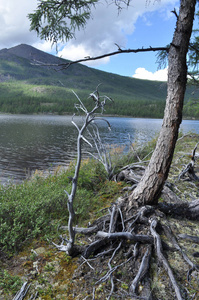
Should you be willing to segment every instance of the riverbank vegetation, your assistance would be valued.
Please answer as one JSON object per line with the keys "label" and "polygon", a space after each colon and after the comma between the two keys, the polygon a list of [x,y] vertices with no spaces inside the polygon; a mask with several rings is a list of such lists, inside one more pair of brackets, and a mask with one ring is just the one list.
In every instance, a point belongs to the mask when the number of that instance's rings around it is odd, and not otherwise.
{"label": "riverbank vegetation", "polygon": [[[8,300],[13,299],[13,295],[20,289],[24,281],[28,281],[31,285],[30,289],[31,293],[37,292],[37,296],[44,299],[92,299],[92,288],[96,286],[95,299],[104,299],[109,291],[110,281],[107,286],[103,281],[96,285],[97,278],[103,277],[107,271],[107,258],[106,253],[101,260],[94,259],[72,258],[57,250],[53,243],[59,243],[60,235],[67,236],[66,231],[62,229],[67,223],[68,216],[65,190],[70,189],[75,163],[69,165],[67,170],[56,169],[54,173],[46,177],[42,172],[37,171],[31,179],[18,185],[0,186],[0,223],[0,262],[0,295],[2,299]],[[127,182],[119,181],[109,181],[103,167],[98,161],[86,158],[82,163],[79,178],[78,189],[75,201],[76,218],[75,223],[80,227],[86,227],[109,211],[109,207],[121,196],[128,192],[123,190],[131,186]],[[183,200],[189,201],[199,196],[197,184],[187,180],[179,180],[178,176],[183,168],[190,160],[190,156],[194,147],[198,141],[198,135],[191,134],[180,138],[178,142],[169,176],[168,183],[174,192]],[[190,273],[189,281],[187,277],[187,266],[180,256],[180,252],[175,252],[171,245],[168,252],[168,259],[176,275],[181,288],[186,295],[185,299],[197,299],[199,296],[197,272]],[[198,265],[199,244],[190,242],[185,239],[179,239],[179,235],[197,236],[199,232],[199,226],[198,221],[187,220],[179,216],[177,218],[171,215],[169,221],[182,248],[194,263]],[[121,148],[112,149],[112,159],[115,167],[114,171],[117,175],[123,166],[134,164],[145,167],[150,156],[145,156],[152,151],[157,141],[153,141],[137,150],[134,144],[134,150],[124,155]],[[123,267],[117,267],[114,273],[116,279],[115,288],[117,285],[117,295],[123,293],[125,299],[131,299],[126,296],[133,275],[127,253],[118,251],[116,260],[118,265],[122,263]],[[175,299],[168,280],[165,274],[154,262],[155,256],[151,257],[150,272],[153,280],[150,284],[154,295],[159,299],[163,299],[169,295],[169,299]],[[76,243],[84,246],[91,243],[88,237],[78,233]],[[140,294],[143,287],[141,283],[138,288]],[[161,235],[166,243],[163,231]],[[164,196],[159,202],[164,202]],[[111,265],[114,267],[114,260]]]}
{"label": "riverbank vegetation", "polygon": [[[42,234],[46,234],[56,232],[58,222],[66,223],[68,216],[66,195],[64,190],[70,190],[71,184],[71,178],[74,172],[75,162],[71,162],[66,171],[58,167],[53,174],[46,175],[46,171],[44,177],[42,171],[36,171],[32,178],[20,184],[15,185],[11,184],[7,186],[0,185],[0,206],[1,204],[0,217],[1,224],[0,229],[0,248],[1,253],[11,253],[20,249],[25,242]],[[78,183],[77,199],[75,201],[75,207],[78,217],[78,222],[82,222],[91,218],[89,214],[102,208],[108,196],[112,198],[115,192],[118,192],[121,187],[121,183],[118,184],[113,181],[108,181],[106,173],[102,164],[94,159],[85,159],[82,163]],[[112,160],[115,167],[115,171],[124,164],[127,164],[135,161],[135,155],[130,153],[126,155],[122,154],[122,149],[118,147],[114,152]],[[142,151],[142,155],[148,152],[148,144]]]}

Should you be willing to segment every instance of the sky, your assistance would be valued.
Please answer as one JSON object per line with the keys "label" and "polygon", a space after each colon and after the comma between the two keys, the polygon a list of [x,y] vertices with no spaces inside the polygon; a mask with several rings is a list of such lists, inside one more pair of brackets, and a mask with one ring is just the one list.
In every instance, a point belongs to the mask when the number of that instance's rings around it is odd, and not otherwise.
{"label": "sky", "polygon": [[[124,8],[119,14],[117,9],[112,0],[100,0],[95,9],[92,10],[92,17],[88,22],[84,29],[76,32],[76,38],[66,43],[58,43],[58,51],[56,54],[56,47],[47,42],[40,40],[36,33],[29,30],[30,24],[27,15],[35,10],[38,4],[37,0],[0,0],[0,49],[5,48],[9,48],[24,43],[46,52],[71,60],[76,60],[88,56],[93,57],[118,50],[116,44],[123,49],[132,49],[154,47],[163,47],[171,42],[175,27],[176,20],[176,16],[171,12],[175,7],[178,12],[179,4],[179,0],[132,0],[128,9]],[[158,71],[157,57],[153,51],[149,53],[121,54],[85,64],[97,69],[125,76],[143,79],[167,81],[167,68]]]}

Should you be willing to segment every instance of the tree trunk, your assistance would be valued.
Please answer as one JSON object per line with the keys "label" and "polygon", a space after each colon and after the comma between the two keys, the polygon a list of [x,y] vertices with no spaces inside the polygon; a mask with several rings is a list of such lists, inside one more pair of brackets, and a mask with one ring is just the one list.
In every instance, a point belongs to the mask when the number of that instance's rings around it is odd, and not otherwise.
{"label": "tree trunk", "polygon": [[129,197],[128,208],[130,209],[134,201],[137,201],[139,205],[149,204],[151,205],[156,204],[168,175],[173,156],[175,146],[178,135],[179,128],[182,118],[183,103],[187,79],[187,71],[186,58],[193,24],[196,0],[181,0],[180,10],[172,42],[170,46],[168,61],[168,75],[167,96],[163,122],[159,137],[153,154],[149,164],[141,180],[138,185]]}

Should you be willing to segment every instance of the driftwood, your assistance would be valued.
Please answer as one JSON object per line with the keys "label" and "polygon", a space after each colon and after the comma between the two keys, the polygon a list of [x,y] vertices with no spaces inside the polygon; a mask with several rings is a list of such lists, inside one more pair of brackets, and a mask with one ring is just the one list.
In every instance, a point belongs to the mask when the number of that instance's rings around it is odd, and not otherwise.
{"label": "driftwood", "polygon": [[19,290],[13,299],[14,300],[23,300],[25,297],[30,287],[30,283],[29,285],[28,282],[25,282],[22,286],[20,290],[20,292]]}
{"label": "driftwood", "polygon": [[159,203],[157,207],[163,212],[168,215],[180,216],[180,217],[189,219],[194,220],[195,220],[199,219],[199,199],[197,199],[190,202],[183,202],[183,201],[180,203],[169,203],[163,202],[165,203]]}
{"label": "driftwood", "polygon": [[181,172],[179,176],[179,180],[180,179],[186,178],[185,177],[186,174],[190,180],[195,181],[199,181],[199,177],[196,175],[194,167],[195,167],[196,156],[197,157],[198,157],[198,153],[197,155],[196,151],[199,143],[197,143],[193,150],[191,157],[191,160],[185,167]]}
{"label": "driftwood", "polygon": [[116,176],[116,181],[124,181],[128,182],[132,184],[137,184],[140,180],[143,174],[144,174],[145,168],[144,166],[136,164],[132,164],[122,168],[121,172]]}

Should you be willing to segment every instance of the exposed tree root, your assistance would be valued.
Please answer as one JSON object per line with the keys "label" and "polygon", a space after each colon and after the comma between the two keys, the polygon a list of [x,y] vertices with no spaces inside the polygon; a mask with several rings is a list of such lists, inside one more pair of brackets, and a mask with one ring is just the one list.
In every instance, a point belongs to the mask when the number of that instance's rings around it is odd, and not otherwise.
{"label": "exposed tree root", "polygon": [[[115,297],[118,299],[133,299],[154,300],[153,291],[151,284],[152,280],[151,275],[151,259],[156,260],[156,264],[158,268],[162,267],[166,271],[167,275],[170,280],[173,292],[169,291],[174,295],[171,299],[191,299],[186,296],[186,291],[178,281],[175,276],[175,272],[172,265],[170,267],[167,257],[167,251],[177,251],[188,266],[187,277],[189,283],[193,273],[199,274],[199,267],[187,256],[186,251],[180,247],[164,212],[169,213],[166,205],[158,205],[157,207],[145,206],[140,208],[134,207],[131,211],[131,215],[125,210],[126,196],[123,199],[119,198],[117,203],[113,204],[110,210],[110,214],[102,217],[97,220],[87,228],[74,228],[75,232],[90,236],[91,243],[85,247],[77,247],[76,255],[81,254],[80,259],[80,266],[75,274],[76,278],[83,276],[85,281],[90,280],[86,277],[93,278],[94,287],[89,291],[91,297],[87,297],[87,299],[99,299],[99,295],[103,292],[104,298],[101,295],[101,299],[110,299]],[[180,238],[187,239],[195,243],[199,243],[199,238],[195,236],[181,235]],[[61,245],[53,244],[61,251],[66,251],[64,247],[67,240],[63,238]],[[162,240],[162,233],[166,237],[168,242],[172,244],[173,248],[169,247],[167,242]],[[121,275],[126,269],[125,282]],[[107,264],[106,272],[104,274],[105,264]],[[175,210],[171,212],[175,214]]]}
{"label": "exposed tree root", "polygon": [[130,293],[135,294],[137,290],[139,282],[144,278],[149,269],[149,265],[152,249],[152,245],[148,246],[146,251],[143,257],[137,274],[130,286],[130,290],[129,288]]}
{"label": "exposed tree root", "polygon": [[159,209],[166,214],[183,217],[189,219],[194,220],[198,220],[199,218],[199,199],[196,199],[196,200],[189,202],[183,202],[183,201],[180,203],[169,203],[163,202],[165,203],[159,203],[158,206]]}
{"label": "exposed tree root", "polygon": [[199,243],[199,237],[187,235],[188,234],[182,234],[178,235],[179,238],[186,239],[191,241],[195,243]]}
{"label": "exposed tree root", "polygon": [[[162,197],[164,201],[155,206],[146,205],[142,207],[138,207],[136,202],[130,211],[126,210],[128,198],[127,194],[117,200],[109,210],[109,214],[105,215],[97,220],[87,228],[72,228],[77,235],[80,233],[89,236],[89,243],[85,246],[80,246],[74,245],[73,256],[80,255],[80,265],[75,275],[75,278],[84,277],[85,282],[92,279],[93,287],[88,287],[88,296],[84,299],[112,299],[112,297],[119,299],[132,299],[155,300],[152,284],[153,279],[151,267],[153,260],[159,271],[167,275],[171,284],[167,284],[166,291],[169,291],[168,299],[188,300],[194,298],[188,297],[188,292],[176,276],[175,266],[169,264],[168,255],[174,252],[178,253],[187,267],[185,274],[186,281],[191,284],[193,277],[199,276],[199,266],[188,255],[186,249],[179,245],[178,239],[186,239],[193,243],[199,243],[199,237],[185,234],[181,234],[176,237],[172,229],[172,227],[166,215],[178,218],[185,218],[195,220],[199,220],[199,199],[189,202],[182,202],[169,187],[167,183],[163,190]],[[62,241],[61,245],[54,244],[59,251],[67,251],[68,240],[62,237]],[[135,174],[128,168],[128,176],[127,180],[134,184],[135,182]],[[198,257],[199,253],[197,252],[192,257]],[[121,275],[125,269],[125,276]]]}
{"label": "exposed tree root", "polygon": [[[141,282],[146,284],[147,292],[149,296],[139,299],[153,299],[149,286],[149,270],[151,254],[155,248],[158,261],[165,269],[172,285],[177,299],[183,299],[185,291],[182,292],[178,284],[173,271],[163,253],[163,249],[168,249],[179,252],[186,263],[190,267],[187,273],[187,279],[189,280],[190,276],[193,271],[199,272],[199,267],[187,256],[186,251],[181,249],[174,234],[173,233],[165,214],[171,214],[197,220],[199,215],[199,200],[192,201],[191,203],[179,203],[179,198],[166,186],[164,191],[175,203],[160,204],[156,207],[146,206],[140,208],[134,207],[131,211],[131,215],[125,211],[125,203],[127,199],[119,200],[118,205],[114,204],[110,212],[110,217],[103,231],[98,231],[95,237],[95,241],[88,246],[84,252],[84,257],[88,259],[90,255],[98,255],[102,249],[113,249],[113,258],[118,249],[125,251],[124,257],[127,259],[122,264],[129,261],[134,261],[133,266],[137,265],[137,272],[129,286],[129,290],[125,297],[128,299],[136,299],[142,297],[139,288]],[[111,290],[107,299],[114,293],[115,286],[114,281],[114,273],[121,265],[121,264],[111,267],[112,258],[108,262],[109,270],[103,278],[96,281],[96,285],[109,279],[111,283]],[[173,246],[171,249],[162,239],[158,231],[163,231],[168,240]],[[181,234],[181,238],[188,238],[192,241],[197,243],[199,240],[197,237],[183,236]],[[95,299],[95,290],[93,293],[93,299]],[[138,260],[141,263],[138,265]]]}
{"label": "exposed tree root", "polygon": [[[161,204],[156,207],[146,206],[140,208],[134,207],[131,211],[131,215],[125,211],[125,203],[127,199],[124,196],[123,200],[119,199],[117,205],[115,202],[110,210],[110,215],[101,218],[101,227],[99,219],[87,229],[75,229],[81,233],[90,234],[101,228],[94,237],[94,241],[86,247],[83,253],[83,259],[89,261],[91,256],[96,260],[100,257],[104,258],[111,255],[107,263],[108,269],[107,273],[96,280],[92,295],[93,299],[99,299],[94,297],[98,291],[98,287],[109,280],[110,284],[110,288],[106,290],[108,295],[106,299],[110,299],[113,294],[117,291],[117,297],[121,299],[153,299],[153,293],[150,289],[150,259],[154,248],[156,252],[158,263],[163,266],[168,275],[177,299],[183,299],[185,291],[181,291],[181,287],[178,284],[173,271],[166,258],[166,255],[163,254],[165,250],[178,251],[186,263],[189,267],[187,275],[188,281],[193,271],[199,272],[198,266],[193,263],[184,250],[181,249],[176,238],[173,233],[168,221],[167,221],[165,213],[171,213],[177,216],[175,205]],[[130,264],[133,269],[134,278],[127,282],[129,289],[125,293],[125,298],[119,296],[116,271],[126,264]],[[186,208],[179,206],[184,213],[185,218],[188,214],[184,212],[188,209],[189,215],[194,203],[190,205],[186,204]],[[164,241],[162,241],[160,233],[164,232],[168,240],[173,245],[173,249]],[[183,238],[188,238],[194,242],[199,242],[197,237],[180,236]],[[123,260],[119,263],[118,256],[118,252],[123,253]],[[148,296],[142,296],[142,292],[147,289]],[[118,261],[113,267],[112,263],[113,260]],[[191,213],[192,218],[199,215]],[[198,207],[198,201],[195,202],[195,207]]]}
{"label": "exposed tree root", "polygon": [[153,218],[151,222],[151,232],[154,238],[155,246],[156,251],[158,259],[165,269],[168,274],[169,278],[170,278],[171,282],[176,294],[176,296],[178,300],[182,300],[183,299],[181,294],[180,289],[177,283],[174,275],[171,268],[170,267],[167,260],[163,254],[162,245],[161,239],[159,234],[157,233],[156,228],[158,224],[158,222],[156,218]]}

